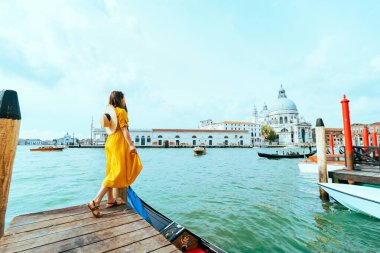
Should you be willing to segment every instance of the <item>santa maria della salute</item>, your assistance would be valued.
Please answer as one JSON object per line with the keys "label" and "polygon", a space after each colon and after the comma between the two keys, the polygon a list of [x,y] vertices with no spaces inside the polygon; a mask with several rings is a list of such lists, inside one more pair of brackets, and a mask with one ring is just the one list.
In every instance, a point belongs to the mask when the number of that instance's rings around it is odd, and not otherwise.
{"label": "santa maria della salute", "polygon": [[278,140],[279,144],[304,144],[313,142],[312,135],[311,124],[307,122],[301,117],[299,115],[296,104],[286,96],[285,88],[284,90],[282,85],[278,93],[278,98],[274,104],[270,108],[265,104],[260,112],[258,114],[256,106],[253,113],[253,121],[257,122],[261,125],[268,125],[275,131],[278,136]]}
{"label": "santa maria della salute", "polygon": [[[293,101],[287,98],[285,90],[281,87],[278,93],[278,97],[274,104],[270,107],[264,104],[263,109],[259,112],[254,108],[253,116],[251,121],[244,121],[228,120],[219,122],[215,122],[210,119],[201,121],[197,129],[170,129],[172,128],[158,129],[154,128],[148,129],[131,129],[130,132],[132,140],[136,146],[143,147],[192,147],[200,145],[204,145],[210,147],[245,147],[260,146],[268,144],[262,133],[262,126],[267,125],[271,127],[276,133],[276,138],[271,144],[288,145],[307,145],[313,142],[312,137],[311,124],[305,121],[299,115],[297,107]],[[103,128],[93,128],[92,135],[92,139],[94,144],[104,145],[107,136]]]}

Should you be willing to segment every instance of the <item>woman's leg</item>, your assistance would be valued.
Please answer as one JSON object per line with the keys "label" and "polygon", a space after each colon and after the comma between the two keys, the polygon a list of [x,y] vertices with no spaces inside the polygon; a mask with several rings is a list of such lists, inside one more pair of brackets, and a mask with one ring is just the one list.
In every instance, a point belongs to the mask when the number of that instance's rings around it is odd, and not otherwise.
{"label": "woman's leg", "polygon": [[111,188],[106,188],[108,189],[107,194],[107,203],[113,203],[114,201],[113,193],[113,189]]}
{"label": "woman's leg", "polygon": [[106,193],[107,193],[110,189],[112,193],[112,188],[108,188],[103,186],[102,185],[98,193],[98,194],[95,198],[94,200],[97,206],[98,205],[99,205],[103,198]]}
{"label": "woman's leg", "polygon": [[101,213],[99,209],[99,206],[102,199],[107,192],[109,188],[102,186],[99,191],[97,196],[89,203],[88,202],[88,206],[91,210],[91,211],[96,218],[99,218],[101,215]]}

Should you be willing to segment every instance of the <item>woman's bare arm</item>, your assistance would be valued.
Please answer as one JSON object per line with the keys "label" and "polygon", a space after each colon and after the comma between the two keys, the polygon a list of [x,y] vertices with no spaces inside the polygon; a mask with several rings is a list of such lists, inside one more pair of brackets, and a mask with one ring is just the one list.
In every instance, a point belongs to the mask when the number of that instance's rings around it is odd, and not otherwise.
{"label": "woman's bare arm", "polygon": [[128,127],[124,127],[122,128],[121,128],[123,135],[130,147],[130,151],[132,152],[136,152],[136,148],[133,143],[131,139],[130,134],[127,128]]}

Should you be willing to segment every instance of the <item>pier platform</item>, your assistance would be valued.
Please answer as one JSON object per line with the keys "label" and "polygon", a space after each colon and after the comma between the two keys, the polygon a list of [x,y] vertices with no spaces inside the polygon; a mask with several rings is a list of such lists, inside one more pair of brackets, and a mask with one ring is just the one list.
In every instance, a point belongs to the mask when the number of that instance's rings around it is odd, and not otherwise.
{"label": "pier platform", "polygon": [[342,169],[328,172],[329,177],[335,180],[343,181],[352,180],[359,183],[369,184],[380,185],[380,171],[378,168],[374,169],[368,168],[361,168],[361,170],[350,170]]}
{"label": "pier platform", "polygon": [[112,208],[105,208],[103,202],[101,206],[101,211],[103,215],[101,218],[94,218],[87,206],[83,205],[36,213],[18,216],[13,219],[4,235],[0,241],[0,252],[19,252],[23,251],[32,252],[139,252],[172,253],[181,252],[139,215],[125,205]]}

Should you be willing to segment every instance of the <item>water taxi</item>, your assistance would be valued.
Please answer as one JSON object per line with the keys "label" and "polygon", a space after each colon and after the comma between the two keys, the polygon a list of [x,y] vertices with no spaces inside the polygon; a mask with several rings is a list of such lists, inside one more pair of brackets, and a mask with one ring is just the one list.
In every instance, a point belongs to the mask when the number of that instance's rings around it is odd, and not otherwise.
{"label": "water taxi", "polygon": [[29,150],[31,151],[61,151],[65,148],[63,147],[59,147],[45,146],[47,147],[43,147],[33,148]]}
{"label": "water taxi", "polygon": [[205,155],[206,153],[206,147],[195,147],[193,151],[194,151],[194,156],[196,156]]}

